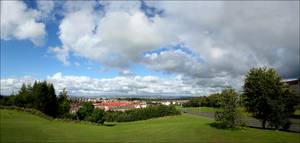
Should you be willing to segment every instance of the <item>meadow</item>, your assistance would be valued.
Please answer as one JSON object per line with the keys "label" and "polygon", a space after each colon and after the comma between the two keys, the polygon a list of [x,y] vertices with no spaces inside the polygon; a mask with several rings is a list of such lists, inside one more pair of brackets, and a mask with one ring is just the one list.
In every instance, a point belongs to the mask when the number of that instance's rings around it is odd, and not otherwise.
{"label": "meadow", "polygon": [[215,121],[208,118],[186,114],[158,118],[140,121],[121,123],[106,123],[105,126],[82,123],[66,122],[59,120],[50,120],[27,113],[14,110],[1,109],[0,143],[13,142],[107,142],[169,142],[171,143],[178,142],[182,143],[187,142],[220,142],[227,143],[225,142],[251,143],[255,142],[266,143],[270,142],[279,143],[300,143],[300,134],[298,133],[270,130],[265,130],[252,128],[222,129],[218,129],[210,125]]}

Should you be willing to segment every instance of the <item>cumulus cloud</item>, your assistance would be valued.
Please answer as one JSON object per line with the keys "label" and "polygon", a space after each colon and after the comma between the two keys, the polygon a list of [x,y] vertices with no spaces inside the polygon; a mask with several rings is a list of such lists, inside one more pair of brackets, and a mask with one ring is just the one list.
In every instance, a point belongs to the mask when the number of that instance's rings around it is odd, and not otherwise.
{"label": "cumulus cloud", "polygon": [[[78,56],[84,57],[112,67],[123,68],[128,67],[132,63],[140,60],[144,52],[148,50],[155,49],[163,45],[166,45],[173,41],[175,36],[168,32],[161,32],[168,28],[168,27],[160,17],[156,17],[150,20],[141,10],[136,7],[140,5],[140,2],[132,2],[134,6],[131,6],[122,2],[102,2],[106,11],[102,13],[94,9],[95,5],[89,5],[89,9],[85,6],[81,7],[76,4],[77,8],[69,8],[66,3],[66,11],[71,11],[68,9],[73,9],[72,12],[67,12],[59,27],[60,31],[59,37],[63,44],[61,48],[64,48]],[[72,4],[71,7],[75,7]]]}
{"label": "cumulus cloud", "polygon": [[[239,76],[245,73],[250,67],[257,66],[270,66],[276,68],[283,77],[296,77],[299,72],[298,62],[299,32],[299,2],[206,2],[178,2],[174,1],[152,2],[146,2],[147,5],[160,10],[164,13],[153,17],[148,17],[141,7],[141,2],[124,3],[117,1],[112,2],[99,2],[105,8],[100,12],[95,7],[97,3],[93,2],[83,5],[66,4],[66,14],[60,25],[60,39],[63,44],[58,51],[62,51],[96,61],[110,67],[127,68],[133,63],[146,64],[146,66],[152,69],[178,73],[182,73],[180,65],[186,70],[184,74],[191,76],[200,74],[204,76],[212,73],[221,75],[228,74],[227,76]],[[200,63],[194,59],[182,54],[177,51],[170,51],[163,53],[157,53],[156,61],[149,61],[150,55],[144,55],[145,52],[153,50],[176,43],[184,43],[186,47],[193,51],[203,59],[204,63]],[[69,54],[59,54],[59,60],[66,62],[62,55],[67,56]],[[166,60],[167,56],[174,59]],[[190,64],[192,68],[185,68]],[[71,8],[73,12],[68,12]]]}
{"label": "cumulus cloud", "polygon": [[33,83],[35,79],[33,77],[29,76],[25,76],[21,78],[12,77],[10,78],[1,78],[1,82],[0,93],[2,95],[9,95],[13,93],[17,93],[23,83],[27,84],[31,84]]}
{"label": "cumulus cloud", "polygon": [[37,21],[39,19],[40,13],[39,11],[33,9],[27,8],[26,4],[24,2],[20,1],[1,1],[1,39],[8,40],[14,38],[22,40],[27,39],[31,41],[36,45],[41,45],[43,42],[44,37],[46,34],[45,28],[45,24],[42,23]]}
{"label": "cumulus cloud", "polygon": [[[181,75],[179,79],[163,79],[167,82],[175,82],[180,81],[185,90],[179,87],[179,93],[187,92],[191,94],[198,93],[207,93],[214,90],[218,90],[223,87],[229,85],[240,88],[244,75],[251,67],[260,66],[269,66],[274,68],[285,78],[299,78],[299,1],[256,1],[252,2],[224,1],[214,1],[210,2],[198,1],[134,1],[125,3],[121,1],[90,1],[86,2],[76,1],[68,1],[63,4],[62,20],[60,22],[58,35],[62,45],[49,47],[49,51],[55,54],[56,58],[66,65],[70,64],[69,60],[70,56],[81,57],[98,62],[107,67],[117,68],[123,76],[105,80],[116,85],[108,87],[99,86],[100,91],[93,89],[92,85],[86,84],[92,92],[115,91],[120,91],[129,93],[140,92],[146,93],[157,92],[167,93],[167,88],[162,85],[162,78],[155,79],[161,84],[152,83],[135,89],[136,86],[122,86],[120,85],[147,83],[145,77],[141,77],[141,81],[134,78],[139,77],[128,70],[132,64],[139,64],[151,70],[162,71],[172,74]],[[19,1],[7,2],[1,2],[1,38],[6,39],[16,38],[21,39],[28,39],[36,44],[40,43],[41,39],[45,34],[45,25],[36,20],[42,13],[50,13],[53,9],[52,4],[38,3],[39,11],[27,8],[23,2]],[[92,82],[96,84],[102,83],[100,79],[94,79],[86,77],[66,76],[58,74],[48,78],[63,85],[75,79],[82,80],[81,84]],[[191,53],[181,49],[159,50],[165,47],[182,43]],[[85,89],[80,90],[75,87],[68,85],[77,92],[89,92]],[[178,86],[170,85],[175,91]]]}
{"label": "cumulus cloud", "polygon": [[206,68],[214,69],[220,72],[226,72],[233,75],[240,75],[244,73],[251,67],[264,65],[276,68],[283,77],[295,77],[299,76],[299,57],[298,53],[299,43],[299,2],[235,2],[175,2],[146,2],[149,4],[164,10],[167,21],[173,22],[176,17],[178,35],[185,45],[200,55],[206,62]]}
{"label": "cumulus cloud", "polygon": [[[93,78],[85,76],[64,75],[59,72],[46,78],[47,81],[53,83],[58,93],[61,90],[66,87],[71,95],[83,96],[104,95],[133,95],[131,96],[140,95],[160,95],[177,96],[175,95],[188,96],[203,95],[211,92],[215,92],[217,88],[205,88],[197,86],[197,84],[192,81],[185,80],[180,76],[173,78],[164,78],[153,76],[139,76],[135,75],[129,76],[119,76],[112,78]],[[27,83],[32,84],[36,79],[32,77],[25,76],[20,78],[5,78],[1,79],[1,94],[9,94],[13,91],[17,92],[17,90],[21,87],[22,83]]]}
{"label": "cumulus cloud", "polygon": [[54,9],[55,5],[54,1],[50,0],[44,1],[39,0],[38,2],[37,0],[37,6],[40,11],[41,11],[42,17],[43,18],[49,17],[48,16],[52,11]]}

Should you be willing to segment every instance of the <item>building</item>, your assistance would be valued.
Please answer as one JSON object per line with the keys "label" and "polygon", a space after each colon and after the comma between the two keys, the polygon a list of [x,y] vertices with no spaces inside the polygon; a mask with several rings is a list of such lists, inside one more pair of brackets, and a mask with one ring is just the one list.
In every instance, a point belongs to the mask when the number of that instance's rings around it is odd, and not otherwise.
{"label": "building", "polygon": [[99,103],[93,103],[94,107],[100,109],[102,109],[106,111],[110,110],[117,111],[124,111],[132,109],[143,108],[147,107],[146,103],[145,102],[133,101],[117,101],[111,100],[113,101],[106,101]]}
{"label": "building", "polygon": [[292,80],[284,80],[283,83],[289,86],[290,89],[296,93],[296,95],[300,96],[300,84],[299,79],[296,79]]}

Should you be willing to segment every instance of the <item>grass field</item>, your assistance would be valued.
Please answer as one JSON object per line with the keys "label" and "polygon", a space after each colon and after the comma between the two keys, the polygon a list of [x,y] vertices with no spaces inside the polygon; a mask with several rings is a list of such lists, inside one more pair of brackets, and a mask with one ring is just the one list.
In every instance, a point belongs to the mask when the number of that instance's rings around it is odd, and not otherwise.
{"label": "grass field", "polygon": [[229,130],[217,129],[208,125],[214,121],[212,120],[201,117],[185,114],[178,116],[166,117],[142,121],[123,123],[117,123],[113,126],[99,126],[87,124],[66,122],[55,120],[47,120],[31,114],[23,112],[19,112],[14,110],[7,110],[1,109],[1,130],[0,143],[11,142],[152,142],[169,142],[171,143],[178,142],[182,143],[187,142],[221,142],[225,143],[227,142],[250,143],[257,142],[264,143],[262,142],[293,143],[300,143],[300,134],[296,133],[248,128]]}
{"label": "grass field", "polygon": [[[221,109],[220,108],[206,107],[181,107],[177,106],[178,109],[184,109],[192,111],[208,112],[212,112],[221,111]],[[247,116],[251,116],[251,113],[246,112],[244,108],[240,107],[237,109],[243,113],[243,114]],[[294,113],[294,115],[298,115],[299,117],[300,113],[300,109],[296,109]]]}
{"label": "grass field", "polygon": [[184,109],[194,111],[208,112],[212,112],[221,111],[221,109],[220,108],[206,107],[182,107],[182,109]]}

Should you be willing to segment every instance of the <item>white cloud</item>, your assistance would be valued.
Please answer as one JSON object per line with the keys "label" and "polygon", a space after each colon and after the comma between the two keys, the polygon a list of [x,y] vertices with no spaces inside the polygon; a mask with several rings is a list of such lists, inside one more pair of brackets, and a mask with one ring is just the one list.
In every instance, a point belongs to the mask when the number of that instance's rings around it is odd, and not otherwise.
{"label": "white cloud", "polygon": [[66,48],[53,47],[49,47],[49,51],[55,53],[56,58],[62,62],[63,62],[64,65],[70,65],[70,62],[68,61],[69,55],[68,49]]}
{"label": "white cloud", "polygon": [[1,38],[5,40],[8,40],[14,38],[22,40],[27,39],[31,41],[36,45],[41,45],[43,42],[44,37],[46,34],[45,28],[45,24],[42,23],[37,21],[40,15],[40,12],[36,10],[27,8],[26,4],[24,2],[20,1],[1,1]]}
{"label": "white cloud", "polygon": [[55,5],[54,1],[50,0],[45,1],[39,0],[37,0],[37,6],[40,11],[41,11],[43,19],[44,18],[45,18],[51,13],[55,6]]}
{"label": "white cloud", "polygon": [[[140,8],[140,2],[125,3],[116,1],[113,2],[100,2],[104,7],[104,11],[95,8],[98,3],[92,2],[85,4],[65,4],[65,12],[64,17],[59,27],[60,31],[59,38],[63,44],[53,52],[57,54],[57,58],[67,64],[69,54],[86,58],[87,59],[99,62],[108,67],[115,67],[120,69],[121,71],[129,69],[131,64],[141,64],[153,70],[162,71],[169,73],[181,74],[184,78],[191,77],[191,83],[199,85],[208,90],[217,89],[226,85],[231,85],[238,88],[241,86],[242,77],[249,68],[262,65],[276,68],[283,77],[299,77],[299,1],[287,2],[262,1],[248,2],[217,2],[189,1],[181,2],[173,1],[153,2],[146,1],[147,4],[163,11],[163,14],[148,18]],[[172,50],[145,54],[145,53],[170,45],[175,45],[182,42],[184,46],[195,53],[195,55],[191,55],[181,50]],[[159,91],[152,88],[145,91]],[[111,87],[103,88],[109,91]]]}
{"label": "white cloud", "polygon": [[[178,95],[184,96],[199,95],[203,95],[211,92],[215,92],[217,89],[212,89],[202,88],[191,82],[185,82],[185,80],[181,78],[172,78],[174,79],[166,78],[162,78],[154,76],[119,76],[112,78],[93,78],[85,76],[64,75],[60,72],[46,78],[47,81],[53,83],[57,92],[62,90],[63,88],[67,88],[71,95],[83,96],[108,95],[133,95],[131,96],[140,95],[167,95],[171,96]],[[33,83],[36,78],[28,77],[22,77],[20,78],[5,78],[1,79],[1,94],[9,94],[13,91],[17,92],[23,83]]]}
{"label": "white cloud", "polygon": [[192,1],[180,2],[174,1],[152,2],[146,1],[146,3],[159,9],[163,9],[166,17],[163,17],[167,23],[175,24],[174,34],[179,36],[180,41],[187,47],[199,54],[206,64],[202,70],[209,69],[208,72],[214,70],[220,73],[225,72],[232,75],[243,75],[250,67],[263,65],[276,68],[283,77],[295,77],[299,76],[299,57],[298,53],[299,43],[299,2],[277,2],[271,1],[240,2],[236,1],[232,2],[198,2]]}
{"label": "white cloud", "polygon": [[[160,17],[156,17],[150,20],[143,12],[138,9],[135,9],[129,12],[128,9],[122,6],[114,4],[106,4],[108,9],[104,15],[101,13],[95,11],[92,5],[89,9],[85,8],[76,8],[76,10],[66,14],[60,25],[60,39],[62,42],[64,48],[78,56],[84,57],[101,63],[105,65],[120,68],[126,67],[131,63],[139,60],[143,56],[143,52],[149,50],[168,44],[174,40],[172,34],[167,32],[162,32],[168,27]],[[122,10],[115,9],[121,6]],[[113,3],[119,3],[118,1]]]}

